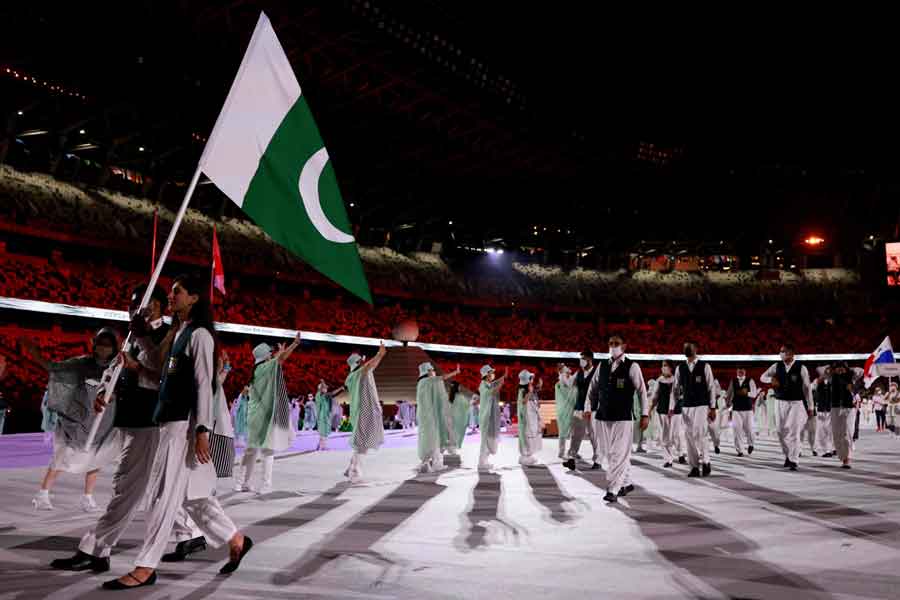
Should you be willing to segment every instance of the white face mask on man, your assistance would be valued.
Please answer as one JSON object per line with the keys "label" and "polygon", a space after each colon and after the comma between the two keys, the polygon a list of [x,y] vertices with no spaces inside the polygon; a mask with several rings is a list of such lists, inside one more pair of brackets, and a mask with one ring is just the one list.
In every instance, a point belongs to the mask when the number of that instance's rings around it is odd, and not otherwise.
{"label": "white face mask on man", "polygon": [[610,349],[610,354],[613,359],[617,359],[623,355],[624,351],[621,346],[611,346]]}
{"label": "white face mask on man", "polygon": [[587,367],[588,362],[587,361],[585,358],[581,358],[579,361],[579,365],[583,368]]}

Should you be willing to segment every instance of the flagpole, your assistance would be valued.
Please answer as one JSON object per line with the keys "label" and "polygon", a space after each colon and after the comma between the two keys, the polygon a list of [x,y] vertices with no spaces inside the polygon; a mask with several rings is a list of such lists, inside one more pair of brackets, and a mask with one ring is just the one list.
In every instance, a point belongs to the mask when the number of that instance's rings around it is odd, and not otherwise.
{"label": "flagpole", "polygon": [[[152,295],[168,256],[176,234],[181,224],[201,174],[201,168],[198,164],[175,219],[171,230],[164,245],[140,304],[137,313],[142,312],[148,304]],[[110,382],[106,382],[105,397],[106,401],[111,403],[123,366],[122,361],[118,361],[118,365],[114,368]],[[85,447],[88,448],[92,445],[101,421],[101,418],[95,418],[90,431]],[[132,338],[130,330],[122,346],[122,352],[126,349]]]}

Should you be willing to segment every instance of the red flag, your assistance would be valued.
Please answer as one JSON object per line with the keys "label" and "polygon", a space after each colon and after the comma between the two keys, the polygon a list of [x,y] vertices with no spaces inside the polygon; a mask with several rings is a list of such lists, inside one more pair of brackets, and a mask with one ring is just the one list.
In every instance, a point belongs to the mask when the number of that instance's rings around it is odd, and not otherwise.
{"label": "red flag", "polygon": [[211,292],[210,297],[212,302],[214,297],[213,293],[213,289],[219,290],[224,295],[226,294],[225,285],[225,276],[221,256],[220,247],[218,242],[216,226],[214,224],[214,230],[212,246],[212,269]]}
{"label": "red flag", "polygon": [[156,207],[154,212],[153,231],[152,249],[151,264],[151,276],[155,269],[157,241],[158,219],[158,207]]}

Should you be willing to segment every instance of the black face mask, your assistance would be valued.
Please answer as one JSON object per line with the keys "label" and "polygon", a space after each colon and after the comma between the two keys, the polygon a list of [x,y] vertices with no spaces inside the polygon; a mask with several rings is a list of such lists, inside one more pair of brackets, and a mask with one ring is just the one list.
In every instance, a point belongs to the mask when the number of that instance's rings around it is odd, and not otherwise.
{"label": "black face mask", "polygon": [[691,358],[695,355],[693,348],[690,346],[685,346],[684,350],[684,354],[687,358]]}

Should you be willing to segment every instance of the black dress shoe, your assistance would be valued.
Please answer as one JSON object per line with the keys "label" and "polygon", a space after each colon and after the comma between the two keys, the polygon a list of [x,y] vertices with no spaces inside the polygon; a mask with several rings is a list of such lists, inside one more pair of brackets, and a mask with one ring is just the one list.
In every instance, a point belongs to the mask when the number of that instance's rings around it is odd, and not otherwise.
{"label": "black dress shoe", "polygon": [[601,464],[594,462],[591,468],[591,470],[600,470],[601,468]]}
{"label": "black dress shoe", "polygon": [[174,552],[166,554],[161,558],[162,562],[179,562],[183,561],[191,554],[206,550],[207,546],[205,537],[201,536],[199,537],[184,541],[177,544]]}
{"label": "black dress shoe", "polygon": [[252,549],[253,545],[252,539],[245,535],[243,546],[238,558],[235,560],[230,560],[219,570],[220,574],[230,574],[237,570],[246,554]]}
{"label": "black dress shoe", "polygon": [[619,497],[623,497],[634,491],[635,487],[631,484],[628,485],[623,487],[619,490],[618,495]]}
{"label": "black dress shoe", "polygon": [[710,475],[711,471],[711,463],[705,463],[702,467],[702,473],[703,477],[706,477]]}
{"label": "black dress shoe", "polygon": [[752,445],[748,447],[747,455],[752,455],[754,448]]}
{"label": "black dress shoe", "polygon": [[155,584],[157,577],[155,570],[146,580],[142,582],[129,573],[126,577],[128,577],[136,583],[132,585],[123,584],[117,579],[105,582],[102,584],[102,588],[108,590],[113,590],[117,591],[122,590],[126,590],[148,586],[151,586]]}
{"label": "black dress shoe", "polygon": [[812,454],[814,457],[818,457],[818,453],[815,451],[813,451]]}
{"label": "black dress shoe", "polygon": [[607,492],[603,498],[603,500],[609,503],[616,503],[617,501],[617,496],[609,492]]}
{"label": "black dress shoe", "polygon": [[841,467],[843,469],[851,469],[851,465],[849,464],[842,464]]}
{"label": "black dress shoe", "polygon": [[738,452],[737,455],[738,457],[742,457],[745,455],[741,452]]}
{"label": "black dress shoe", "polygon": [[792,462],[790,462],[789,465],[789,469],[792,471],[797,471],[798,469],[798,463]]}
{"label": "black dress shoe", "polygon": [[569,458],[571,459],[568,459],[562,463],[564,467],[572,471],[576,471],[576,466],[575,459]]}
{"label": "black dress shoe", "polygon": [[667,462],[663,464],[663,468],[670,468],[674,465],[670,462]]}
{"label": "black dress shoe", "polygon": [[678,459],[678,463],[681,464],[687,464],[687,461],[685,456],[680,456]]}
{"label": "black dress shoe", "polygon": [[693,468],[692,468],[688,475],[688,477],[700,477],[700,472],[699,468],[695,467]]}
{"label": "black dress shoe", "polygon": [[55,569],[78,572],[90,570],[96,573],[107,572],[110,568],[110,561],[108,557],[100,558],[87,554],[79,550],[75,555],[67,559],[57,559],[51,562],[51,567]]}
{"label": "black dress shoe", "polygon": [[646,449],[645,449],[642,447],[638,448],[637,448],[635,452],[638,453],[647,453]]}
{"label": "black dress shoe", "polygon": [[720,454],[720,447],[715,445],[714,450],[716,454]]}
{"label": "black dress shoe", "polygon": [[783,467],[786,468],[790,467],[791,463],[791,461],[790,460],[786,458],[784,462]]}

